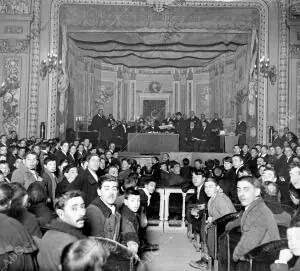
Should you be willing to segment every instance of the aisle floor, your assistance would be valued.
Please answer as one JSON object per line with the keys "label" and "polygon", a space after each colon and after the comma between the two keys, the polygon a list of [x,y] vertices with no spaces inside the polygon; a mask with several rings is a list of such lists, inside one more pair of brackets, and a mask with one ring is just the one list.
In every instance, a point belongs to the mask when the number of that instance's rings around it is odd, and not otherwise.
{"label": "aisle floor", "polygon": [[191,267],[189,265],[190,260],[195,260],[199,259],[199,252],[196,252],[193,246],[189,241],[186,236],[186,232],[176,232],[164,233],[156,231],[151,231],[148,238],[151,243],[158,243],[160,246],[160,250],[155,252],[149,252],[144,256],[143,263],[147,266],[146,271],[194,271],[198,270]]}

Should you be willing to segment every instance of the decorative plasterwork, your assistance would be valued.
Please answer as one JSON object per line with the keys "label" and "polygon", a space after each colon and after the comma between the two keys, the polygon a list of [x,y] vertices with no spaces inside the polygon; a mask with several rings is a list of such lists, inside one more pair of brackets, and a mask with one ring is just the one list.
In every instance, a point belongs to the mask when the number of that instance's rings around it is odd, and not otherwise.
{"label": "decorative plasterwork", "polygon": [[280,27],[280,46],[279,69],[279,85],[278,94],[279,92],[278,99],[278,116],[279,130],[283,131],[283,128],[289,125],[288,120],[289,122],[288,115],[288,91],[287,82],[288,60],[288,30],[286,26],[286,19],[288,7],[286,0],[280,0],[280,23],[279,21]]}
{"label": "decorative plasterwork", "polygon": [[300,55],[300,45],[293,44],[288,47],[290,47],[289,50],[292,56],[295,56]]}
{"label": "decorative plasterwork", "polygon": [[[268,49],[268,4],[262,0],[251,0],[247,1],[243,0],[219,1],[213,1],[204,0],[200,1],[186,1],[184,6],[210,8],[254,8],[258,9],[260,13],[259,22],[260,27],[259,32],[260,55],[267,55]],[[129,1],[122,1],[92,0],[53,0],[51,8],[51,39],[50,50],[58,54],[59,26],[59,9],[64,4],[81,4],[116,5],[137,6],[141,5],[145,7],[146,3]],[[264,78],[259,77],[258,82],[258,142],[266,142],[266,135],[264,135],[264,130],[266,130],[266,121],[264,112],[265,106],[265,100],[267,89]],[[48,137],[54,137],[56,132],[56,119],[57,85],[57,73],[53,73],[49,75],[50,102],[49,106],[48,133]]]}
{"label": "decorative plasterwork", "polygon": [[296,65],[296,81],[297,105],[297,113],[296,111],[297,119],[297,135],[299,138],[300,134],[300,102],[300,61],[298,61]]}
{"label": "decorative plasterwork", "polygon": [[30,13],[31,1],[32,0],[3,0],[1,1],[0,2],[0,14],[11,15],[19,15],[28,14]]}
{"label": "decorative plasterwork", "polygon": [[0,39],[0,53],[27,53],[29,43],[28,40],[22,39]]}
{"label": "decorative plasterwork", "polygon": [[41,0],[33,0],[33,20],[31,26],[31,31],[36,33],[31,39],[31,74],[29,88],[29,102],[28,107],[29,105],[28,118],[28,132],[27,132],[29,136],[36,136],[37,131],[38,111],[38,102],[39,80],[39,76],[40,54],[40,32],[38,31],[40,27],[40,10]]}

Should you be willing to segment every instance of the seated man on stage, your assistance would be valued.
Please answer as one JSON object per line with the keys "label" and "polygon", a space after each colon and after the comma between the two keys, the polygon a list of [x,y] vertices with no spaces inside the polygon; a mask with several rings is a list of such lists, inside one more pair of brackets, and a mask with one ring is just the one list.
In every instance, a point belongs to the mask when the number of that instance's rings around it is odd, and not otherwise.
{"label": "seated man on stage", "polygon": [[206,121],[202,121],[202,129],[200,135],[200,141],[199,151],[202,152],[208,152],[210,149],[211,136],[211,132]]}
{"label": "seated man on stage", "polygon": [[185,139],[186,143],[186,151],[193,152],[198,152],[199,150],[199,145],[201,130],[197,127],[195,127],[195,123],[196,122],[192,121],[189,124],[189,126],[186,131],[186,135]]}
{"label": "seated man on stage", "polygon": [[145,130],[146,133],[156,133],[160,132],[160,130],[155,121],[155,119],[151,119],[150,122],[150,124]]}

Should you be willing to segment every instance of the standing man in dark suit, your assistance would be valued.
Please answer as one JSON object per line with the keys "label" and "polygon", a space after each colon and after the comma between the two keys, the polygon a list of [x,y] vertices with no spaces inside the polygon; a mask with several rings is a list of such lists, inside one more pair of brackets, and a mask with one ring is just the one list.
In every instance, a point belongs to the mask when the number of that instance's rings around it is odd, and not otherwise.
{"label": "standing man in dark suit", "polygon": [[61,144],[61,150],[59,150],[55,152],[56,164],[57,166],[60,165],[61,161],[65,160],[69,160],[68,159],[69,143],[67,141],[63,141]]}
{"label": "standing man in dark suit", "polygon": [[127,143],[128,127],[125,119],[123,119],[121,123],[122,124],[119,124],[117,128],[117,132],[119,140],[121,150],[124,150],[122,149],[126,148]]}
{"label": "standing man in dark suit", "polygon": [[189,122],[187,123],[194,122],[196,128],[197,126],[198,128],[199,122],[199,118],[196,116],[194,111],[191,111],[190,113],[190,117],[186,120]]}
{"label": "standing man in dark suit", "polygon": [[91,125],[94,131],[95,130],[100,131],[102,128],[107,126],[107,120],[104,114],[104,113],[103,109],[99,109],[97,115],[94,116],[92,120]]}
{"label": "standing man in dark suit", "polygon": [[177,112],[176,115],[175,128],[179,135],[179,149],[180,151],[184,150],[185,144],[185,133],[187,125],[185,120],[182,117],[182,116],[181,112]]}
{"label": "standing man in dark suit", "polygon": [[281,138],[279,136],[278,131],[274,131],[273,133],[273,137],[272,146],[274,146],[276,148],[278,146],[282,147],[283,146],[283,142]]}
{"label": "standing man in dark suit", "polygon": [[240,115],[239,114],[238,119],[239,120],[236,127],[236,131],[235,132],[236,136],[239,136],[238,143],[238,145],[242,146],[242,145],[246,144],[246,133],[247,127],[246,122],[242,120],[242,115]]}
{"label": "standing man in dark suit", "polygon": [[84,199],[85,203],[87,206],[96,198],[97,194],[97,189],[98,177],[96,173],[98,171],[100,164],[100,159],[98,155],[96,154],[92,154],[87,158],[88,163],[88,167],[82,174],[78,175],[74,181],[68,186],[67,190],[79,190],[83,192],[84,194]]}
{"label": "standing man in dark suit", "polygon": [[222,129],[223,131],[223,121],[219,118],[218,113],[215,113],[214,115],[214,119],[211,121],[210,126],[212,138],[212,144],[215,148],[215,151],[218,152],[220,151],[220,138],[219,134]]}
{"label": "standing man in dark suit", "polygon": [[98,114],[94,116],[92,120],[91,125],[92,130],[96,130],[100,133],[99,134],[98,140],[100,137],[100,141],[99,139],[98,143],[101,141],[103,132],[103,128],[107,127],[108,123],[108,121],[105,116],[104,113],[103,109],[99,109],[98,112]]}

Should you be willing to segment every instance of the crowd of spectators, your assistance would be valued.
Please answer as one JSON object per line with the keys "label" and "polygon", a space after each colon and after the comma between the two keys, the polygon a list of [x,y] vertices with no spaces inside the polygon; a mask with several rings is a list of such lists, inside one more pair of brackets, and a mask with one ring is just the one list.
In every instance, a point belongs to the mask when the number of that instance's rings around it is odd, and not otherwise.
{"label": "crowd of spectators", "polygon": [[[191,188],[196,192],[186,197],[187,209],[186,219],[188,234],[188,238],[192,240],[196,250],[203,253],[207,251],[206,244],[207,230],[214,221],[236,211],[242,212],[240,219],[228,224],[227,230],[238,224],[241,229],[241,237],[233,252],[232,259],[236,262],[243,261],[245,255],[255,247],[281,238],[279,233],[278,226],[290,227],[287,234],[290,248],[282,252],[271,268],[286,267],[293,255],[299,256],[299,239],[295,232],[299,233],[299,215],[297,211],[299,203],[300,175],[300,148],[296,138],[288,130],[282,139],[275,133],[273,144],[269,146],[257,144],[250,148],[247,144],[233,146],[233,156],[227,156],[221,161],[215,159],[190,161],[186,158],[181,161],[170,160],[169,154],[165,153],[160,157],[153,157],[150,164],[140,165],[136,160],[129,158],[120,158],[114,142],[109,142],[106,148],[92,146],[88,138],[81,142],[76,139],[72,142],[61,141],[57,138],[52,140],[45,140],[32,137],[28,139],[18,139],[14,130],[9,137],[5,135],[0,136],[0,232],[1,239],[0,270],[57,270],[63,266],[64,270],[99,270],[104,264],[112,264],[116,261],[99,241],[90,237],[104,237],[125,245],[133,254],[142,255],[144,251],[160,249],[158,245],[149,243],[146,238],[148,220],[155,210],[155,187],[176,187],[186,194]],[[80,253],[76,251],[76,246],[89,247],[96,242],[97,246],[81,263],[87,265],[91,264],[88,257],[93,258],[93,265],[97,268],[78,267],[75,263],[79,261]],[[170,208],[178,209],[178,202],[170,200]],[[200,268],[201,260],[190,263],[193,267]],[[94,258],[93,254],[101,253]]]}

